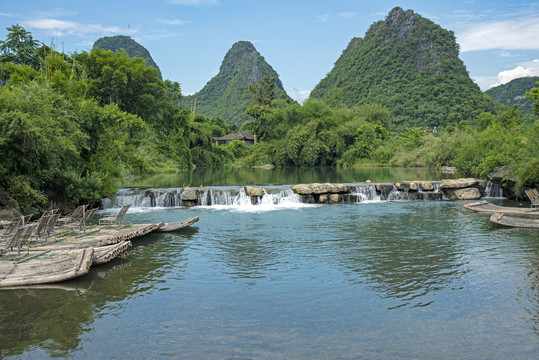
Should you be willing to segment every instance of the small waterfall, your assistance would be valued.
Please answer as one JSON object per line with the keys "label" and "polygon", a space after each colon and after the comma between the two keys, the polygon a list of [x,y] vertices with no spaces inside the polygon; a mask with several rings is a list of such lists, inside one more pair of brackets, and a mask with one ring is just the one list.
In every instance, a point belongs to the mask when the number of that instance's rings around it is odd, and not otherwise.
{"label": "small waterfall", "polygon": [[407,190],[403,191],[399,191],[394,185],[393,188],[389,193],[386,198],[386,200],[391,201],[396,201],[413,200],[413,195]]}
{"label": "small waterfall", "polygon": [[102,205],[104,209],[119,208],[127,204],[131,204],[133,208],[162,207],[173,207],[182,205],[179,189],[120,189],[113,199],[106,198],[102,199]]}
{"label": "small waterfall", "polygon": [[501,187],[497,184],[489,181],[486,186],[485,190],[484,191],[484,197],[491,198],[503,198],[503,191]]}
{"label": "small waterfall", "polygon": [[380,201],[381,197],[377,195],[376,188],[374,185],[369,185],[367,186],[359,186],[355,187],[353,191],[348,194],[344,195],[344,202],[357,202],[376,201]]}
{"label": "small waterfall", "polygon": [[243,190],[233,189],[199,189],[199,199],[196,205],[203,206],[226,205],[241,205],[239,204],[250,202],[250,197],[247,196]]}
{"label": "small waterfall", "polygon": [[265,194],[262,198],[259,204],[262,205],[277,205],[294,204],[298,204],[302,202],[299,195],[295,193],[290,189],[280,189],[276,192],[268,192],[264,189]]}
{"label": "small waterfall", "polygon": [[231,189],[221,190],[207,189],[203,195],[201,192],[197,205],[206,206],[225,206],[248,207],[252,206],[271,207],[278,205],[297,204],[301,204],[301,200],[299,195],[295,193],[290,189],[264,189],[264,195],[260,198],[248,196],[243,188],[241,189]]}

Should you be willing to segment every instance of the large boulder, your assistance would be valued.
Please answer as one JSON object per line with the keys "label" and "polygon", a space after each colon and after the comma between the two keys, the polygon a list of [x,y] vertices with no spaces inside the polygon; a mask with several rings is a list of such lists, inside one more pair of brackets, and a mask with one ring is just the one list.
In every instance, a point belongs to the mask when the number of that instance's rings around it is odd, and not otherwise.
{"label": "large boulder", "polygon": [[301,195],[320,194],[333,194],[344,193],[349,191],[349,187],[342,185],[344,184],[324,183],[314,183],[310,184],[303,184],[293,185],[292,190],[296,193]]}
{"label": "large boulder", "polygon": [[403,181],[405,182],[397,183],[395,185],[398,190],[409,191],[417,191],[417,182],[413,181]]}
{"label": "large boulder", "polygon": [[308,184],[299,184],[292,186],[292,190],[296,193],[302,195],[309,195],[313,194],[313,192],[311,188]]}
{"label": "large boulder", "polygon": [[493,182],[497,183],[501,183],[507,180],[514,180],[512,176],[511,169],[509,166],[502,166],[495,169],[488,173],[488,178]]}
{"label": "large boulder", "polygon": [[253,197],[260,197],[264,196],[264,189],[260,187],[249,186],[245,186],[244,189],[247,195]]}
{"label": "large boulder", "polygon": [[457,171],[456,167],[447,166],[443,166],[440,168],[440,172],[443,174],[449,175],[453,175],[457,173]]}
{"label": "large boulder", "polygon": [[472,187],[478,184],[479,180],[472,178],[462,178],[460,179],[449,179],[443,180],[440,184],[440,189],[450,189],[467,188]]}
{"label": "large boulder", "polygon": [[340,188],[338,184],[324,183],[314,183],[310,185],[312,189],[314,194],[320,194],[337,193],[342,191],[342,185]]}
{"label": "large boulder", "polygon": [[18,202],[6,193],[0,190],[0,220],[10,220],[15,217],[21,216],[20,210]]}
{"label": "large boulder", "polygon": [[395,183],[395,187],[396,186],[398,190],[406,190],[417,191],[419,188],[424,191],[433,191],[434,189],[434,185],[429,181],[406,181],[399,183]]}
{"label": "large boulder", "polygon": [[504,196],[512,199],[523,198],[524,196],[521,191],[520,193],[516,191],[516,184],[517,180],[513,173],[512,169],[508,166],[502,166],[493,170],[487,175],[490,180],[495,183],[499,185],[503,190]]}
{"label": "large boulder", "polygon": [[182,190],[180,197],[182,201],[197,201],[198,198],[196,189],[194,188],[188,187],[184,187]]}
{"label": "large boulder", "polygon": [[479,199],[483,196],[482,195],[479,189],[474,187],[470,187],[472,188],[452,189],[444,189],[443,191],[445,196],[450,199],[455,200],[474,200]]}
{"label": "large boulder", "polygon": [[417,182],[419,186],[420,186],[422,190],[427,191],[433,191],[434,189],[434,185],[429,181],[421,181]]}

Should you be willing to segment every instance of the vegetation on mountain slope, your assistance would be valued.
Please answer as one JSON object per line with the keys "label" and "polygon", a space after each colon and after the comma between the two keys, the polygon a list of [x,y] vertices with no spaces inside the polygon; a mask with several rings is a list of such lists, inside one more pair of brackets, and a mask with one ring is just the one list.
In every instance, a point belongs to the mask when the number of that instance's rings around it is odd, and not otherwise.
{"label": "vegetation on mountain slope", "polygon": [[245,113],[247,106],[247,95],[249,91],[249,85],[256,83],[265,77],[274,79],[276,90],[282,98],[290,99],[285,92],[282,84],[277,73],[265,60],[249,41],[239,41],[232,46],[225,56],[218,74],[213,78],[195,95],[183,97],[182,104],[193,108],[196,100],[196,113],[209,117],[221,117],[229,124],[235,124],[239,126],[250,118]]}
{"label": "vegetation on mountain slope", "polygon": [[533,77],[526,77],[514,79],[507,83],[489,89],[484,93],[492,99],[504,105],[511,106],[518,105],[520,111],[525,114],[533,114],[533,103],[526,97],[526,93],[536,86],[537,82],[539,82],[539,76]]}
{"label": "vegetation on mountain slope", "polygon": [[443,128],[448,125],[455,125],[464,120],[470,120],[484,112],[494,113],[502,108],[483,94],[477,85],[471,80],[463,63],[458,57],[459,49],[453,32],[445,30],[438,25],[410,10],[404,11],[397,6],[388,15],[386,19],[372,24],[364,38],[353,38],[336,62],[334,68],[312,91],[311,98],[323,99],[336,106],[343,105],[350,107],[367,104],[375,104],[387,107],[390,111],[390,130],[402,131],[407,127]]}
{"label": "vegetation on mountain slope", "polygon": [[147,65],[152,67],[158,70],[159,77],[161,77],[161,73],[159,67],[153,59],[149,51],[129,36],[123,35],[115,35],[117,36],[103,37],[97,40],[94,44],[93,48],[98,48],[104,51],[109,50],[115,53],[121,52],[123,49],[131,58],[140,58],[144,59]]}

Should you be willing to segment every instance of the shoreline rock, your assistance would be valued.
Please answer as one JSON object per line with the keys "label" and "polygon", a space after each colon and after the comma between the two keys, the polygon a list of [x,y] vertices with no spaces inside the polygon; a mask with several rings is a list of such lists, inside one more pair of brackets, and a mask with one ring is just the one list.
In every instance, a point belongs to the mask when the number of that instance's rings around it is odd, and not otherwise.
{"label": "shoreline rock", "polygon": [[21,216],[20,208],[18,202],[13,198],[3,191],[0,190],[0,220],[10,220],[15,217]]}

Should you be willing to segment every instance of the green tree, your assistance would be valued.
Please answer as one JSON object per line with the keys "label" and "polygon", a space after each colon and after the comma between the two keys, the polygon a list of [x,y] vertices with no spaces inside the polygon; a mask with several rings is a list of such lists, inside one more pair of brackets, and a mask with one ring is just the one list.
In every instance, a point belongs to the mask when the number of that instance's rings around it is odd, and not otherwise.
{"label": "green tree", "polygon": [[17,65],[25,64],[35,69],[38,69],[40,64],[38,50],[41,44],[38,41],[34,40],[30,32],[26,31],[23,27],[17,24],[7,28],[8,33],[5,41],[0,41],[0,62],[5,63],[10,62]]}
{"label": "green tree", "polygon": [[141,58],[130,58],[125,52],[119,53],[114,53],[110,51],[103,51],[95,47],[90,53],[86,52],[76,55],[75,59],[85,65],[88,76],[89,88],[89,95],[95,97],[102,106],[112,103],[117,104],[121,110],[137,115],[147,121],[154,121],[153,117],[157,116],[159,112],[158,104],[166,89],[160,77],[157,69],[146,65],[145,61]]}
{"label": "green tree", "polygon": [[[538,87],[531,89],[529,93],[528,91],[526,94],[526,97],[531,100],[534,101],[533,107],[533,111],[536,116],[539,116],[539,87]],[[539,85],[539,81],[535,84]]]}

